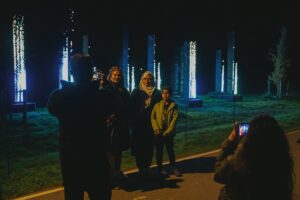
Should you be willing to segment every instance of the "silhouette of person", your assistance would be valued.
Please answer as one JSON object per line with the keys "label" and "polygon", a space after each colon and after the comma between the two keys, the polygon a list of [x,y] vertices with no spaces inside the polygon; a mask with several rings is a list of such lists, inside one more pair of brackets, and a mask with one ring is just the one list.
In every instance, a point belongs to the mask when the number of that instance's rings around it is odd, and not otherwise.
{"label": "silhouette of person", "polygon": [[110,167],[106,153],[109,145],[109,137],[107,133],[107,125],[109,117],[116,112],[115,98],[111,92],[106,90],[99,90],[98,85],[90,80],[93,74],[91,57],[87,55],[76,54],[70,59],[71,72],[75,82],[73,83],[64,84],[62,89],[57,89],[53,91],[49,98],[48,105],[48,111],[58,119],[60,132],[59,137],[59,145],[60,161],[64,187],[65,200],[83,200],[84,191],[87,192],[91,200],[106,200],[111,199]]}
{"label": "silhouette of person", "polygon": [[239,138],[238,126],[237,122],[227,139],[223,142],[222,149],[215,165],[215,170],[214,181],[225,184],[225,185],[220,192],[219,199],[223,200],[224,199],[254,199],[256,200],[271,199],[293,200],[293,161],[291,157],[288,142],[285,134],[274,118],[269,115],[258,115],[250,121],[248,134]]}
{"label": "silhouette of person", "polygon": [[133,90],[131,94],[130,107],[131,121],[133,129],[132,130],[132,153],[135,157],[137,166],[139,171],[139,177],[143,179],[149,177],[149,170],[152,160],[154,145],[154,136],[152,127],[151,122],[151,113],[153,108],[155,104],[161,100],[161,91],[155,88],[154,78],[151,72],[147,71],[142,74],[139,86]]}

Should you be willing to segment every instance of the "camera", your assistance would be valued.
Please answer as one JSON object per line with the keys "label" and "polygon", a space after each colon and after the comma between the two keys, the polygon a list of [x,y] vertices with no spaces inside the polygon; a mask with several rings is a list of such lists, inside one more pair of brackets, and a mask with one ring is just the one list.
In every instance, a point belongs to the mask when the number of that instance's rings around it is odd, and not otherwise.
{"label": "camera", "polygon": [[244,123],[239,123],[239,136],[241,137],[247,135],[249,130],[249,123],[243,122]]}

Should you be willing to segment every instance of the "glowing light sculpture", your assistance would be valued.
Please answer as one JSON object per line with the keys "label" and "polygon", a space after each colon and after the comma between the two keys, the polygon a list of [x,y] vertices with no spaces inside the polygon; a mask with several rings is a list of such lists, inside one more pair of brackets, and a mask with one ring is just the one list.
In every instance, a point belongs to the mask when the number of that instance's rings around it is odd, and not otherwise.
{"label": "glowing light sculpture", "polygon": [[131,91],[133,91],[135,87],[135,68],[136,67],[132,66],[131,71]]}
{"label": "glowing light sculpture", "polygon": [[237,95],[238,93],[238,66],[237,61],[234,66],[234,95]]}
{"label": "glowing light sculpture", "polygon": [[62,53],[62,60],[59,70],[59,88],[61,88],[62,87],[61,82],[61,80],[68,81],[69,81],[69,50],[68,45],[69,41],[67,36],[65,39],[65,42]]}
{"label": "glowing light sculpture", "polygon": [[[222,73],[221,78],[221,92],[224,93],[224,89],[225,83],[224,85],[225,79],[225,67],[223,62],[222,65],[222,70],[221,75]],[[223,59],[222,62],[224,61]]]}
{"label": "glowing light sculpture", "polygon": [[161,81],[162,83],[161,77],[161,73],[160,62],[158,62],[157,67],[157,88],[160,89],[161,89]]}
{"label": "glowing light sculpture", "polygon": [[128,63],[127,65],[127,69],[125,74],[126,74],[125,78],[126,77],[125,81],[127,90],[131,89],[129,88],[130,84],[130,67]]}
{"label": "glowing light sculpture", "polygon": [[26,82],[26,73],[25,64],[24,43],[24,16],[20,16],[16,15],[13,18],[12,28],[13,30],[13,48],[14,56],[14,78],[15,90],[14,101],[16,102],[20,102],[24,101],[24,95],[23,91],[27,89]]}
{"label": "glowing light sculpture", "polygon": [[189,76],[189,98],[196,98],[196,42],[194,41],[190,41],[192,42],[189,42]]}

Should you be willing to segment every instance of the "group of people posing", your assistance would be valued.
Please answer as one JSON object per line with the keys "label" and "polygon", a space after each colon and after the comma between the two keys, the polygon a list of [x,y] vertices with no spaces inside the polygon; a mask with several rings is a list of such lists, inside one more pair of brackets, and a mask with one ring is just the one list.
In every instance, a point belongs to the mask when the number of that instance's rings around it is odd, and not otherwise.
{"label": "group of people posing", "polygon": [[[93,64],[90,56],[79,54],[72,57],[70,62],[74,83],[62,82],[62,89],[56,89],[50,96],[48,104],[48,111],[58,119],[60,130],[59,148],[62,175],[66,200],[82,200],[85,190],[91,200],[111,200],[112,182],[116,183],[125,176],[121,170],[122,152],[131,148],[131,152],[135,157],[139,177],[145,181],[150,174],[149,170],[155,146],[156,148],[157,171],[159,175],[165,175],[162,164],[163,147],[166,147],[173,173],[177,176],[181,175],[180,171],[176,168],[174,146],[175,125],[178,118],[178,108],[175,102],[171,100],[172,90],[168,87],[163,87],[161,91],[154,87],[154,80],[151,72],[145,71],[141,77],[140,84],[130,94],[123,85],[123,75],[121,69],[115,66],[111,68],[106,78],[101,72],[93,79]],[[285,134],[275,119],[269,115],[260,115],[250,120],[248,133],[243,136],[239,135],[238,125],[236,124],[229,135],[225,140],[219,155],[216,160],[214,180],[225,185],[220,191],[219,200],[232,200],[249,199],[254,200],[277,199],[292,200],[294,184],[293,160],[291,156],[288,142]]]}
{"label": "group of people posing", "polygon": [[[112,66],[107,77],[99,70],[97,75],[93,74],[93,64],[90,56],[76,54],[71,58],[70,65],[74,83],[62,81],[62,89],[57,89],[50,95],[48,103],[48,111],[58,118],[60,126],[60,159],[66,199],[81,199],[84,191],[88,192],[90,199],[110,199],[111,193],[111,184],[117,186],[125,176],[121,169],[122,152],[129,149],[135,158],[140,180],[144,181],[151,176],[150,171],[154,149],[156,146],[157,174],[163,176],[168,175],[162,166],[163,156],[163,148],[166,147],[173,173],[177,176],[182,176],[175,163],[174,143],[175,127],[178,117],[178,108],[175,102],[171,99],[172,91],[170,87],[163,87],[161,91],[155,88],[154,78],[151,72],[147,71],[142,74],[139,86],[130,93],[124,86],[123,72],[119,66]],[[102,191],[98,190],[101,185]]]}

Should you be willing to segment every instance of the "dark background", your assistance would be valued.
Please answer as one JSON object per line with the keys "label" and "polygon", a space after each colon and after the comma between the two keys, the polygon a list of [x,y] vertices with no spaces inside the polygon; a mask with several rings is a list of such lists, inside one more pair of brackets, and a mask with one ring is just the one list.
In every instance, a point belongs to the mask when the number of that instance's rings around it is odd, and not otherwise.
{"label": "dark background", "polygon": [[120,58],[122,35],[122,29],[126,26],[129,31],[131,58],[131,64],[140,68],[145,68],[147,63],[147,34],[156,34],[157,42],[157,60],[161,62],[163,79],[163,84],[170,84],[170,75],[177,52],[183,41],[196,40],[198,49],[197,66],[197,92],[202,95],[214,90],[215,53],[217,49],[222,49],[225,54],[226,48],[228,31],[235,31],[236,39],[236,57],[239,64],[239,91],[243,94],[261,94],[266,92],[267,84],[267,76],[273,71],[273,66],[268,57],[268,51],[275,48],[280,35],[281,26],[286,26],[288,31],[288,56],[292,63],[289,72],[292,91],[299,92],[300,82],[298,75],[300,71],[300,20],[295,1],[285,1],[279,2],[265,1],[261,2],[251,1],[220,1],[216,0],[202,1],[187,1],[154,0],[150,1],[138,0],[123,1],[119,0],[99,1],[100,0],[72,1],[45,0],[41,1],[18,1],[12,0],[1,6],[0,23],[1,28],[0,59],[0,77],[3,85],[11,89],[13,85],[12,76],[12,40],[11,29],[12,17],[16,12],[25,15],[25,49],[28,90],[29,100],[37,102],[38,106],[45,106],[49,93],[58,85],[58,67],[61,61],[61,54],[63,42],[63,33],[68,26],[68,8],[72,6],[75,10],[75,38],[80,38],[82,34],[88,34],[91,47],[90,52],[94,59],[95,65],[106,70],[114,64],[119,64]]}

